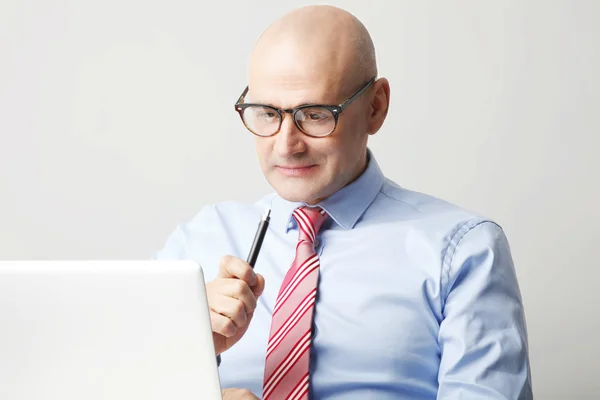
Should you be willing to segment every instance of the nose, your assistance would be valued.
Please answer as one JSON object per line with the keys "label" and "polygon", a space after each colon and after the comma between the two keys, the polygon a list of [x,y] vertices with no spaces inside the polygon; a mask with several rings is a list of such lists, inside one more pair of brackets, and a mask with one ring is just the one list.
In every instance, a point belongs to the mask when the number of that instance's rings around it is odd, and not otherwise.
{"label": "nose", "polygon": [[277,155],[282,158],[290,157],[303,152],[306,150],[306,144],[304,141],[304,134],[298,129],[293,120],[292,114],[284,113],[281,127],[279,132],[275,136],[274,150]]}

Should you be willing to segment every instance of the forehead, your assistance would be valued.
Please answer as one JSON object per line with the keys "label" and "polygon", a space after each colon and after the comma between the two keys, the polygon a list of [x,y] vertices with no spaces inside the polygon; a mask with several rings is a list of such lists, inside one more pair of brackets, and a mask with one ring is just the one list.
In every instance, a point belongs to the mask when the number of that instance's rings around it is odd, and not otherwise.
{"label": "forehead", "polygon": [[283,42],[256,53],[251,61],[248,79],[249,88],[248,99],[253,102],[274,105],[283,108],[290,108],[304,104],[337,104],[340,100],[340,84],[344,78],[344,71],[339,64],[331,59],[327,61],[320,48],[314,49],[308,49],[295,43]]}
{"label": "forehead", "polygon": [[245,101],[271,105],[282,108],[291,108],[306,104],[338,104],[341,100],[339,82],[324,76],[304,77],[288,74],[284,75],[271,75],[255,76],[249,80],[249,91]]}

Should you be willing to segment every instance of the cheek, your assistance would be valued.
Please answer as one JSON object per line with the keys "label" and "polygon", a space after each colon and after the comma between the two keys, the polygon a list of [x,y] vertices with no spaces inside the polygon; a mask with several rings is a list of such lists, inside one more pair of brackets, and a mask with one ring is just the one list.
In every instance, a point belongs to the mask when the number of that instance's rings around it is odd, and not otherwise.
{"label": "cheek", "polygon": [[366,150],[366,134],[361,134],[359,130],[346,130],[333,142],[329,146],[327,154],[328,162],[331,173],[341,178],[355,171],[357,163],[361,157],[362,153]]}
{"label": "cheek", "polygon": [[265,165],[267,163],[271,151],[270,150],[272,147],[268,139],[264,138],[255,138],[255,148],[258,159],[261,165]]}
{"label": "cheek", "polygon": [[327,151],[329,152],[330,157],[335,157],[338,163],[347,163],[362,151],[362,147],[364,146],[364,139],[366,136],[358,125],[351,125],[349,120],[348,123],[339,127],[344,129],[339,131],[339,135],[331,138],[332,140],[328,147]]}
{"label": "cheek", "polygon": [[332,175],[334,176],[343,175],[344,171],[348,168],[350,147],[346,141],[342,139],[342,140],[329,141],[326,146],[322,146],[320,154],[326,161],[326,170],[328,171],[327,175]]}

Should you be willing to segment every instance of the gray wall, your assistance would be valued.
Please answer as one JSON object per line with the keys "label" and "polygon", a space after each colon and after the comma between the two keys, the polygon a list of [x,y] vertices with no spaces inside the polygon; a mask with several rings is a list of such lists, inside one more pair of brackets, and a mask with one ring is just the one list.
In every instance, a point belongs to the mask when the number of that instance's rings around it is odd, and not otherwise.
{"label": "gray wall", "polygon": [[[305,1],[226,1],[206,3],[190,0],[155,2],[136,0],[75,1],[1,0],[0,9],[0,259],[147,259],[165,240],[177,223],[194,215],[207,202],[229,199],[252,201],[270,189],[260,173],[250,137],[234,112],[232,105],[246,84],[246,61],[253,42],[271,20]],[[600,236],[600,162],[594,156],[600,144],[600,2],[592,0],[550,1],[355,1],[333,2],[355,13],[369,27],[377,47],[380,73],[392,82],[391,113],[383,128],[370,143],[385,173],[404,187],[427,192],[493,217],[504,227],[511,242],[527,313],[536,399],[590,399],[600,392],[597,365],[600,297],[597,247]]]}

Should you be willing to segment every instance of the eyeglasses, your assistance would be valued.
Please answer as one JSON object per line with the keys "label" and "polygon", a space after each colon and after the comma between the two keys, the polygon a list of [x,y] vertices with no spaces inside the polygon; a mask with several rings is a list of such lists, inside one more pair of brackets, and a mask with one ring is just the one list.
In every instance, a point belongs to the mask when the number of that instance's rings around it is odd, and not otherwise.
{"label": "eyeglasses", "polygon": [[312,104],[304,105],[290,109],[280,109],[268,105],[249,103],[243,103],[245,97],[249,89],[247,86],[235,104],[235,108],[247,129],[252,133],[261,137],[267,137],[275,135],[281,128],[284,113],[290,113],[297,128],[305,134],[314,137],[324,137],[332,134],[337,126],[339,116],[349,105],[372,85],[376,80],[376,76],[369,81],[358,91],[339,105],[330,105]]}

